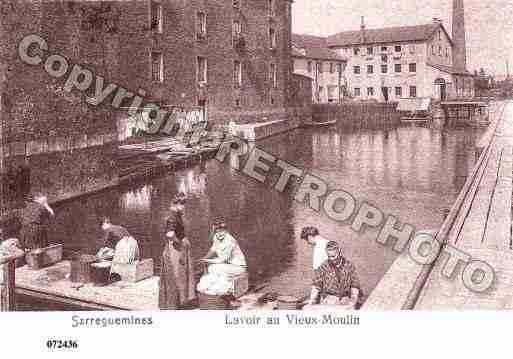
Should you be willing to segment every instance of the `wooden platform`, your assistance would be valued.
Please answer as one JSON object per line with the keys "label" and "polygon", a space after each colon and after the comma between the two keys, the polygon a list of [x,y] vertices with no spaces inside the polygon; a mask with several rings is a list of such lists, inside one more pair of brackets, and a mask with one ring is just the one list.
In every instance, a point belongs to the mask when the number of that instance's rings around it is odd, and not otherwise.
{"label": "wooden platform", "polygon": [[16,269],[16,294],[28,296],[33,298],[89,310],[158,310],[158,289],[159,277],[152,277],[137,283],[119,282],[103,287],[96,287],[91,284],[87,284],[81,287],[69,280],[70,266],[70,261],[62,261],[53,266],[38,270],[31,270],[26,266]]}
{"label": "wooden platform", "polygon": [[[24,296],[30,299],[49,303],[53,308],[56,304],[65,308],[78,308],[84,310],[130,310],[135,311],[158,310],[159,276],[154,276],[136,283],[124,282],[118,282],[102,287],[96,287],[91,284],[72,283],[69,278],[70,268],[70,261],[62,261],[54,265],[38,270],[31,270],[26,266],[16,269],[15,282],[15,292],[17,296]],[[239,310],[276,310],[277,302],[260,303],[258,299],[265,293],[260,290],[249,292],[239,298],[240,306]],[[3,274],[0,270],[0,291],[3,291]]]}
{"label": "wooden platform", "polygon": [[483,160],[468,193],[465,197],[447,237],[448,243],[468,254],[474,259],[484,261],[491,265],[496,274],[496,279],[491,289],[485,293],[475,293],[466,288],[461,280],[462,266],[458,266],[454,279],[446,279],[441,273],[447,259],[441,257],[435,264],[419,296],[414,309],[427,310],[503,309],[513,309],[513,256],[511,232],[512,212],[513,176],[513,103],[509,102],[505,107],[503,117],[498,123],[490,145],[483,154]]}

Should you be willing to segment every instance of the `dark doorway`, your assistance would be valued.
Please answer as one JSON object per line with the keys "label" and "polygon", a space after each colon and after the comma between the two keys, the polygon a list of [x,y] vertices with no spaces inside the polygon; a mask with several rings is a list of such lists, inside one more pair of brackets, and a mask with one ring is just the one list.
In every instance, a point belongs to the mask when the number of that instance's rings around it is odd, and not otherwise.
{"label": "dark doorway", "polygon": [[445,80],[442,78],[437,78],[439,79],[435,80],[435,86],[438,86],[440,90],[439,92],[440,96],[440,101],[445,101],[447,98],[447,86]]}

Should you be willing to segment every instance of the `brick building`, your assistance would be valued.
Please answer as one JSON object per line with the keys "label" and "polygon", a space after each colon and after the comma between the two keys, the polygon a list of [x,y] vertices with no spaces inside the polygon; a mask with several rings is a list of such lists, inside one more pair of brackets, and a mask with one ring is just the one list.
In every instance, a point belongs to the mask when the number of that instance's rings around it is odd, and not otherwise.
{"label": "brick building", "polygon": [[[63,197],[67,193],[85,191],[91,187],[105,185],[115,180],[116,170],[108,151],[114,147],[120,132],[126,132],[127,107],[133,108],[136,95],[143,99],[142,104],[155,103],[165,109],[175,105],[186,109],[205,106],[210,122],[221,123],[233,120],[240,123],[274,119],[285,119],[290,115],[292,67],[291,52],[291,0],[189,0],[46,1],[34,0],[29,2],[1,1],[0,72],[2,163],[2,174],[22,164],[37,168],[36,157],[58,157],[39,171],[33,170],[31,176],[32,189],[39,188],[55,193],[55,197]],[[43,64],[33,67],[20,60],[17,49],[21,39],[30,33],[42,37],[48,44],[48,53],[64,56],[69,63],[69,70],[64,76],[57,78],[48,75]],[[93,73],[93,83],[84,91],[67,92],[62,89],[74,63]],[[98,151],[84,156],[91,162],[70,170],[74,180],[65,185],[57,185],[59,178],[47,179],[57,167],[61,176],[70,172],[64,169],[70,158],[84,152]],[[117,90],[109,94],[101,105],[93,106],[87,103],[94,95],[98,75],[104,79],[103,88],[112,83],[117,85]],[[113,107],[113,102],[121,87],[132,94]],[[96,184],[86,183],[86,179],[105,177]],[[34,184],[41,179],[49,183]]]}
{"label": "brick building", "polygon": [[345,86],[345,69],[347,61],[346,57],[341,56],[335,51],[328,49],[326,38],[308,35],[292,34],[292,52],[294,64],[294,73],[310,77],[313,81],[312,88],[312,102],[317,103],[338,102],[342,99]]}

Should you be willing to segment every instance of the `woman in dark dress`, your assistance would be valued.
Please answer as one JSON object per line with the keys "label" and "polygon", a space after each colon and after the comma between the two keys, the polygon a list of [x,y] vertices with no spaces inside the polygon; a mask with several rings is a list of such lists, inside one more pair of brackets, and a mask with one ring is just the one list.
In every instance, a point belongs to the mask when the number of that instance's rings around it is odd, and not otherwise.
{"label": "woman in dark dress", "polygon": [[163,310],[175,310],[183,308],[183,306],[195,298],[195,281],[193,268],[193,264],[191,258],[191,246],[189,242],[185,237],[185,232],[183,220],[183,215],[185,200],[184,194],[180,194],[173,199],[171,206],[171,212],[166,223],[165,244],[162,257],[159,290],[159,308]]}
{"label": "woman in dark dress", "polygon": [[46,196],[41,195],[37,195],[27,205],[22,211],[21,222],[22,220],[21,237],[22,247],[26,250],[31,250],[40,248],[44,248],[48,246],[48,229],[50,220],[54,215],[54,211],[49,205]]}

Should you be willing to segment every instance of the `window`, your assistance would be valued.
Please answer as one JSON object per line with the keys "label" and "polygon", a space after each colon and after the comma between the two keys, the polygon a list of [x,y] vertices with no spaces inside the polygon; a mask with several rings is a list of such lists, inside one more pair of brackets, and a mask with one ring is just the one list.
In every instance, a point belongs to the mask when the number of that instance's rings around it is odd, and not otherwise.
{"label": "window", "polygon": [[409,50],[411,54],[415,54],[416,50],[416,48],[415,44],[410,44],[409,46]]}
{"label": "window", "polygon": [[274,15],[275,17],[275,7],[274,0],[268,0],[269,2],[269,16],[273,17]]}
{"label": "window", "polygon": [[236,88],[240,88],[242,85],[242,65],[240,61],[236,60],[234,62],[234,70],[233,74],[234,82],[234,87]]}
{"label": "window", "polygon": [[322,65],[322,63],[321,62],[317,62],[316,65],[316,72],[319,74],[323,72]]}
{"label": "window", "polygon": [[402,87],[398,86],[400,87],[395,87],[395,93],[396,97],[402,97]]}
{"label": "window", "polygon": [[387,62],[388,60],[388,56],[386,54],[382,54],[381,57],[382,62]]}
{"label": "window", "polygon": [[432,55],[435,55],[436,54],[435,50],[435,46],[433,44],[432,47]]}
{"label": "window", "polygon": [[401,45],[396,45],[395,48],[395,52],[401,52],[402,50],[402,49]]}
{"label": "window", "polygon": [[342,64],[338,63],[340,64],[337,64],[337,71],[338,73],[342,73]]}
{"label": "window", "polygon": [[442,56],[442,46],[439,46],[439,56]]}
{"label": "window", "polygon": [[367,95],[370,96],[374,96],[374,88],[372,87],[368,87],[367,90]]}
{"label": "window", "polygon": [[372,55],[373,53],[373,47],[367,47],[367,55]]}
{"label": "window", "polygon": [[163,58],[162,53],[156,52],[152,52],[151,55],[151,77],[152,81],[161,82],[163,82]]}
{"label": "window", "polygon": [[242,30],[242,26],[240,21],[236,20],[234,20],[232,26],[232,40],[234,45],[236,45],[238,40],[241,38]]}
{"label": "window", "polygon": [[336,98],[335,94],[337,87],[338,86],[329,86],[327,87],[328,97],[328,102],[334,102]]}
{"label": "window", "polygon": [[196,34],[198,40],[205,39],[207,30],[206,25],[206,14],[203,12],[198,12],[197,15],[197,30]]}
{"label": "window", "polygon": [[359,55],[360,51],[360,48],[356,47],[353,49],[354,55]]}
{"label": "window", "polygon": [[367,72],[368,74],[372,74],[374,73],[373,69],[373,65],[367,65]]}
{"label": "window", "polygon": [[204,57],[197,57],[197,81],[200,83],[206,83],[207,81],[207,59]]}
{"label": "window", "polygon": [[236,100],[235,98],[235,105],[236,107],[240,107],[241,105],[241,101],[238,97]]}
{"label": "window", "polygon": [[417,97],[417,87],[415,86],[410,86],[410,97],[415,98],[413,97]]}
{"label": "window", "polygon": [[271,63],[269,69],[269,77],[272,87],[276,88],[277,86],[277,76],[276,65],[273,63]]}
{"label": "window", "polygon": [[442,34],[441,29],[438,33],[439,40],[441,41],[442,39]]}
{"label": "window", "polygon": [[151,1],[151,10],[150,27],[151,31],[161,33],[162,31],[162,6],[160,2],[155,1]]}
{"label": "window", "polygon": [[334,72],[334,64],[332,63],[329,64],[330,69],[330,73],[333,74]]}
{"label": "window", "polygon": [[410,63],[409,66],[409,72],[411,73],[415,73],[417,71],[416,68],[416,63]]}
{"label": "window", "polygon": [[307,69],[309,73],[312,73],[312,62],[310,61],[308,61],[307,65]]}
{"label": "window", "polygon": [[386,65],[381,65],[381,73],[386,74],[388,71],[388,66]]}
{"label": "window", "polygon": [[382,46],[381,49],[381,51],[385,52],[388,51],[388,47],[386,46]]}
{"label": "window", "polygon": [[396,73],[401,73],[402,71],[402,65],[400,64],[395,64],[394,67]]}
{"label": "window", "polygon": [[354,91],[354,95],[357,97],[361,96],[361,92],[360,88],[355,88]]}
{"label": "window", "polygon": [[449,48],[446,48],[446,57],[449,58]]}
{"label": "window", "polygon": [[240,0],[233,0],[233,7],[236,8],[240,8]]}
{"label": "window", "polygon": [[360,66],[354,66],[354,74],[360,74]]}
{"label": "window", "polygon": [[274,29],[272,27],[269,31],[270,49],[275,49],[276,47],[276,33]]}

